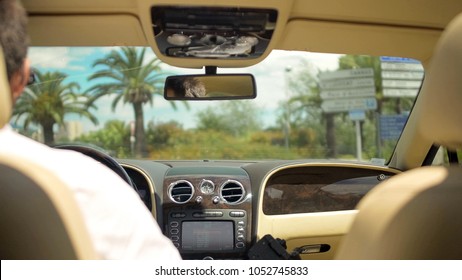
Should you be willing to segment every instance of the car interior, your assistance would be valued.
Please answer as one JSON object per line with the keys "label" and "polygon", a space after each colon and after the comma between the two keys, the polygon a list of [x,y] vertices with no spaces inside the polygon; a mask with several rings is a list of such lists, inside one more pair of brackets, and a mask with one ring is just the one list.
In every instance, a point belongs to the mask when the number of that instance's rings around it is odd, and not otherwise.
{"label": "car interior", "polygon": [[[263,63],[273,51],[281,50],[311,53],[352,54],[408,58],[422,62],[425,75],[416,100],[390,157],[384,164],[346,159],[326,158],[245,160],[223,159],[178,159],[122,158],[114,157],[91,147],[74,144],[57,146],[57,148],[77,150],[107,165],[136,189],[163,232],[178,249],[183,259],[291,259],[314,260],[355,259],[462,259],[462,221],[458,218],[462,211],[462,167],[457,156],[462,147],[462,81],[462,2],[458,0],[367,1],[309,0],[213,0],[82,0],[78,1],[48,0],[44,1],[22,0],[29,16],[29,30],[32,47],[52,47],[61,46],[84,47],[138,46],[151,48],[158,59],[168,65],[196,70],[198,80],[213,88],[200,102],[253,98],[259,95],[258,82],[246,75],[224,75],[221,70],[249,67]],[[2,259],[97,259],[72,194],[52,175],[32,164],[0,155]],[[5,71],[0,64],[0,128],[11,118],[11,103]],[[168,94],[166,82],[165,98],[185,102],[197,102],[187,95],[177,98]],[[184,77],[172,76],[171,84],[184,81]],[[219,86],[232,88],[226,98]],[[447,163],[441,164],[435,160],[440,152]]]}

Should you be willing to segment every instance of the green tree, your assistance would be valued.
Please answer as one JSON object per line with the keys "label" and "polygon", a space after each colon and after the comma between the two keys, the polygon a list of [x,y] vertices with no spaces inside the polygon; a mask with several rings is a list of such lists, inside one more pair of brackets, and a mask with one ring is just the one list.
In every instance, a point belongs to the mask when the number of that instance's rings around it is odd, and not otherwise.
{"label": "green tree", "polygon": [[64,125],[64,118],[66,114],[74,113],[86,117],[97,125],[97,120],[88,110],[90,105],[88,105],[88,96],[84,94],[78,94],[80,87],[76,82],[64,83],[67,75],[61,72],[47,72],[43,73],[37,70],[35,71],[36,81],[33,85],[28,86],[15,105],[13,113],[16,125],[19,121],[23,121],[24,128],[26,131],[31,123],[42,127],[44,136],[44,143],[50,145],[54,143],[54,137],[53,128],[55,124]]}
{"label": "green tree", "polygon": [[[316,73],[320,71],[307,61],[301,61],[299,66],[293,69],[288,80],[288,87],[290,98],[284,102],[289,104],[285,106],[280,106],[286,110],[290,110],[291,113],[283,112],[281,116],[286,116],[290,115],[290,127],[292,127],[294,136],[291,138],[296,139],[296,143],[299,148],[304,146],[312,150],[307,155],[322,157],[335,157],[337,152],[335,137],[334,115],[324,113],[321,108],[322,99],[321,101],[319,82]],[[280,117],[279,122],[282,126],[283,119]]]}
{"label": "green tree", "polygon": [[150,148],[150,150],[155,150],[165,148],[169,143],[171,139],[177,137],[182,133],[183,133],[183,129],[181,124],[175,121],[156,123],[150,121],[148,124],[146,134],[148,145]]}
{"label": "green tree", "polygon": [[[114,111],[120,101],[131,104],[134,110],[135,126],[135,154],[139,157],[147,155],[147,148],[145,142],[145,135],[143,105],[149,102],[152,106],[154,95],[163,96],[163,84],[165,77],[161,72],[161,61],[155,57],[145,63],[146,55],[146,48],[124,47],[119,50],[113,50],[103,58],[97,60],[93,63],[93,67],[101,67],[103,68],[90,76],[88,80],[94,80],[98,79],[103,82],[92,87],[88,91],[92,93],[91,103],[103,96],[115,94],[116,96],[111,104]],[[170,104],[175,107],[175,102]]]}
{"label": "green tree", "polygon": [[130,131],[129,126],[125,124],[125,122],[118,120],[110,120],[105,123],[103,128],[99,130],[90,132],[87,134],[80,137],[75,141],[79,142],[90,143],[99,147],[103,149],[112,155],[116,157],[122,158],[130,156],[131,153],[130,148]]}
{"label": "green tree", "polygon": [[244,100],[238,101],[233,101],[221,102],[220,105],[213,107],[212,106],[208,107],[204,110],[197,113],[198,122],[197,125],[197,129],[201,131],[211,130],[224,132],[232,135],[236,137],[244,137],[249,135],[250,133],[261,129],[262,125],[258,108],[253,103]]}

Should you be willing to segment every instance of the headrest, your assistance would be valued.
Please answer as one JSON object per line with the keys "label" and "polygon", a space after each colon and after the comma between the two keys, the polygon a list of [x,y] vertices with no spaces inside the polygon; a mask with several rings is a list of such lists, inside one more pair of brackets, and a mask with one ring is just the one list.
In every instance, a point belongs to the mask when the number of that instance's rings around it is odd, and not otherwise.
{"label": "headrest", "polygon": [[424,137],[451,150],[462,148],[462,14],[459,14],[448,26],[442,35],[435,49],[430,66],[429,70],[426,74],[422,89],[420,94],[421,102],[419,129]]}
{"label": "headrest", "polygon": [[0,128],[1,128],[10,121],[12,106],[10,88],[6,70],[5,61],[3,54],[2,48],[0,46]]}

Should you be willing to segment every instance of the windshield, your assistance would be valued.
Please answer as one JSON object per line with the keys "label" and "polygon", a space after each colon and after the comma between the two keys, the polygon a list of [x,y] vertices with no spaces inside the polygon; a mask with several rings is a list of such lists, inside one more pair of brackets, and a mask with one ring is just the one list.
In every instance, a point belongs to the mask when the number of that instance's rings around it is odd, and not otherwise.
{"label": "windshield", "polygon": [[198,159],[202,160],[333,159],[372,161],[384,164],[391,154],[407,119],[423,79],[423,67],[419,62],[409,59],[352,55],[342,55],[287,51],[274,51],[262,62],[257,65],[241,69],[218,69],[218,73],[249,73],[255,76],[258,97],[252,100],[210,101],[166,101],[163,96],[164,81],[168,75],[191,74],[203,74],[205,70],[177,68],[160,62],[149,48],[79,47],[34,47],[28,52],[35,75],[35,82],[29,86],[17,102],[12,121],[13,127],[23,134],[50,145],[62,143],[87,143],[101,148],[118,158],[147,158],[157,160],[175,160]]}

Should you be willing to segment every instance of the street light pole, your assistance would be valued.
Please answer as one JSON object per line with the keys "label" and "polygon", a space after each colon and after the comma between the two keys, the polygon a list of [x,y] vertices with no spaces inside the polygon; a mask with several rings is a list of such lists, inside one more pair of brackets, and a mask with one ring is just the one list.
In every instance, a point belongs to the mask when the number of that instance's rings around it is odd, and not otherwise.
{"label": "street light pole", "polygon": [[132,156],[136,155],[135,154],[135,150],[134,152],[136,139],[135,134],[135,121],[131,121],[130,124],[130,151]]}
{"label": "street light pole", "polygon": [[285,146],[286,150],[289,150],[290,146],[290,129],[291,131],[290,122],[291,111],[290,104],[290,99],[289,78],[289,73],[291,72],[292,68],[291,66],[286,66],[285,69],[285,86],[286,104],[285,113],[285,121],[283,130],[285,138]]}

